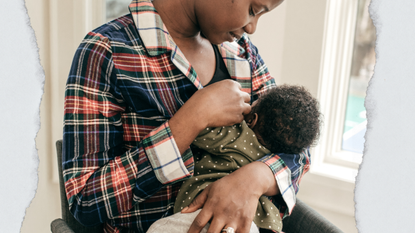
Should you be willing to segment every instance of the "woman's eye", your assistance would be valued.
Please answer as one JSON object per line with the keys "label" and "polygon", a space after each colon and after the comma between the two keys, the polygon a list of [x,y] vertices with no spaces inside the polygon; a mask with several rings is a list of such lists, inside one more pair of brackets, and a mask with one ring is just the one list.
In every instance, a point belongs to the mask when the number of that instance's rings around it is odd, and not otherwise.
{"label": "woman's eye", "polygon": [[255,16],[255,14],[252,8],[250,8],[249,13],[251,16]]}

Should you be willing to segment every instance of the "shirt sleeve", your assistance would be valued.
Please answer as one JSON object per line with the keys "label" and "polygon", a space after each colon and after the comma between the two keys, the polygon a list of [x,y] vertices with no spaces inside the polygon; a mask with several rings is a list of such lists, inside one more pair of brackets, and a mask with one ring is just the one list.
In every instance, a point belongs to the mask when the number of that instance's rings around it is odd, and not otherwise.
{"label": "shirt sleeve", "polygon": [[140,124],[147,132],[134,146],[126,147],[123,140],[124,121],[121,114],[128,108],[117,86],[117,77],[112,56],[110,41],[105,37],[99,34],[90,32],[85,38],[76,52],[66,86],[65,97],[63,148],[63,173],[67,197],[70,210],[78,221],[84,225],[91,226],[101,223],[131,209],[135,204],[143,201],[157,192],[161,187],[184,179],[190,176],[193,171],[193,159],[190,148],[181,156],[171,132],[168,121],[156,119],[145,119],[145,124]]}
{"label": "shirt sleeve", "polygon": [[[296,202],[296,195],[299,189],[299,185],[302,177],[309,169],[311,160],[309,151],[308,149],[299,154],[270,154],[258,160],[263,162],[268,165],[274,174],[278,186],[281,194],[278,197],[272,198],[276,206],[280,206],[280,211],[282,211],[285,216],[291,214]],[[240,40],[239,44],[245,47],[247,53],[247,57],[251,64],[252,76],[252,101],[256,100],[260,96],[268,90],[272,88],[276,87],[275,80],[271,77],[265,64],[261,57],[258,53],[258,49],[250,42],[248,38],[244,36],[244,40]],[[276,200],[281,200],[285,203],[277,202],[276,204]]]}

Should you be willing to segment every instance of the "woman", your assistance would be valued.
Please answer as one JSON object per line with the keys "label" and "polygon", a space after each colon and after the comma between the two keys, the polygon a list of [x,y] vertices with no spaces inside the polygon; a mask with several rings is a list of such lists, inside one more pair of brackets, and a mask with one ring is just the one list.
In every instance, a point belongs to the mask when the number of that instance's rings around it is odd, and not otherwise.
{"label": "woman", "polygon": [[[278,6],[283,0],[135,0],[129,6],[131,14],[119,18],[89,33],[85,38],[76,52],[67,84],[65,103],[63,158],[64,180],[71,211],[83,225],[94,225],[105,222],[105,232],[145,232],[153,222],[172,213],[175,197],[182,181],[192,175],[193,169],[192,149],[188,148],[199,132],[207,127],[216,127],[235,124],[243,121],[243,114],[251,112],[249,103],[275,84],[254,47],[244,33],[254,33],[259,16]],[[239,233],[248,232],[260,195],[272,196],[275,203],[283,214],[289,214],[293,208],[300,178],[308,170],[309,153],[302,153],[284,162],[284,155],[269,155],[238,170],[213,184],[197,197],[184,212],[192,212],[203,208],[189,229],[189,233],[198,232],[210,221],[209,232],[220,232],[224,229],[234,230]],[[222,59],[215,58],[215,51],[221,55]],[[238,43],[228,43],[238,39]]]}

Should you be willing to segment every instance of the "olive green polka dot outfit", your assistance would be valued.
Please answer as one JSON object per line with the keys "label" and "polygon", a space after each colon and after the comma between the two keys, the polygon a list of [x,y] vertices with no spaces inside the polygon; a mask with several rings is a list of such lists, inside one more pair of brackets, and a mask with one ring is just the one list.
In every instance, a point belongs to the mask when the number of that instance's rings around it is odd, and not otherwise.
{"label": "olive green polka dot outfit", "polygon": [[[208,128],[200,133],[192,144],[204,150],[194,154],[195,161],[194,176],[186,180],[181,187],[176,200],[174,208],[175,213],[180,212],[184,207],[188,206],[195,197],[205,188],[213,182],[225,176],[243,166],[259,159],[271,152],[259,143],[253,131],[247,125],[244,120],[241,124],[227,127]],[[271,201],[267,197],[262,196],[259,201],[256,213],[254,218],[254,222],[258,227],[272,230],[280,232],[282,228],[282,224],[279,211]]]}

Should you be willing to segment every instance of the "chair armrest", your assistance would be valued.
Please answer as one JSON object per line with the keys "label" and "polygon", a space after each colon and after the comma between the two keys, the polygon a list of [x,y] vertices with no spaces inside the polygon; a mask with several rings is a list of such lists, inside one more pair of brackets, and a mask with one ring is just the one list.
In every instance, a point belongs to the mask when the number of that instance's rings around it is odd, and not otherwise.
{"label": "chair armrest", "polygon": [[51,232],[54,233],[75,233],[67,224],[65,221],[59,218],[51,222]]}
{"label": "chair armrest", "polygon": [[296,205],[293,210],[291,215],[283,220],[283,232],[290,233],[306,233],[310,232],[317,233],[342,233],[342,231],[322,216],[310,207],[301,201],[302,200],[297,199]]}

